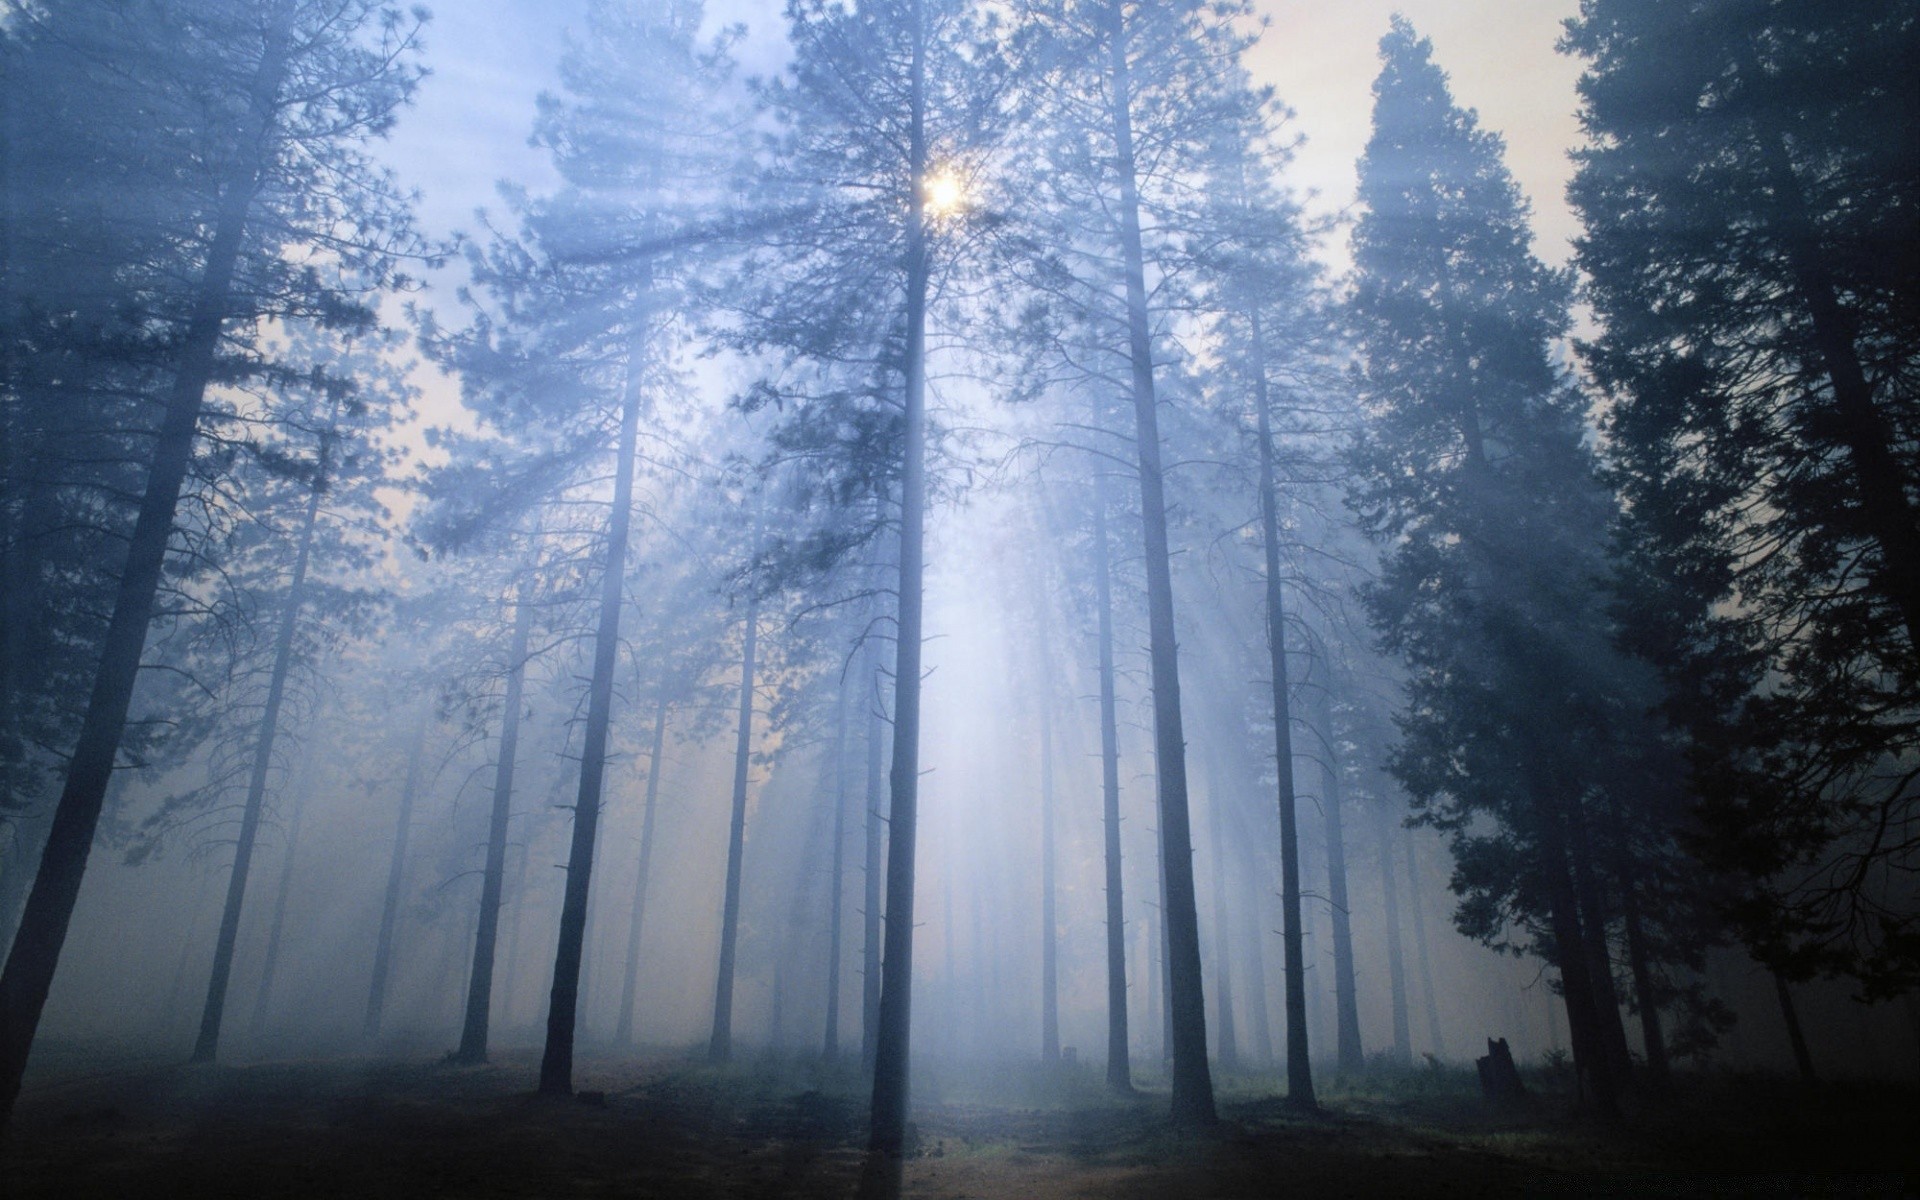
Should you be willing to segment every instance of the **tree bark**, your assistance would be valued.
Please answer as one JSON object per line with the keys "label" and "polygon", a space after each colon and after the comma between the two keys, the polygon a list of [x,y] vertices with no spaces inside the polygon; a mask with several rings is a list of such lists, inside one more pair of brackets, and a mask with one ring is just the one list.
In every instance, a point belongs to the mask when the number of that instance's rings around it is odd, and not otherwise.
{"label": "tree bark", "polygon": [[1218,1026],[1216,1032],[1216,1056],[1221,1072],[1234,1073],[1240,1070],[1235,1013],[1232,999],[1233,987],[1232,956],[1235,944],[1227,897],[1228,889],[1223,810],[1225,802],[1224,772],[1220,770],[1218,756],[1209,756],[1208,768],[1207,810],[1215,942],[1214,959],[1216,1007]]}
{"label": "tree bark", "polygon": [[412,813],[417,794],[424,755],[424,746],[431,720],[430,711],[422,714],[410,753],[397,821],[367,1004],[363,1025],[363,1036],[370,1040],[380,1034],[404,877]]}
{"label": "tree bark", "polygon": [[870,1149],[886,1159],[900,1158],[904,1148],[908,1099],[915,862],[922,672],[926,418],[925,324],[930,266],[925,223],[925,181],[928,169],[925,67],[927,32],[920,0],[913,0],[911,11],[914,22],[909,104],[910,112],[906,245],[903,448],[894,720],[882,978],[872,1096]]}
{"label": "tree bark", "polygon": [[1610,915],[1594,859],[1592,836],[1581,800],[1574,799],[1569,813],[1570,855],[1581,914],[1582,944],[1589,961],[1589,969],[1594,991],[1594,1005],[1603,1046],[1613,1078],[1623,1087],[1631,1082],[1632,1063],[1613,975],[1613,965],[1608,937]]}
{"label": "tree bark", "polygon": [[249,1036],[257,1043],[264,1034],[268,1009],[279,957],[295,859],[306,801],[304,797],[294,802],[289,820],[283,857],[268,934],[262,968],[249,1023]]}
{"label": "tree bark", "polygon": [[1594,1105],[1600,1115],[1610,1118],[1618,1114],[1618,1087],[1596,1008],[1596,984],[1592,977],[1566,839],[1564,814],[1554,800],[1553,784],[1537,778],[1529,781],[1541,868],[1547,892],[1550,930],[1554,947],[1554,965],[1559,969],[1577,1075],[1591,1085]]}
{"label": "tree bark", "polygon": [[267,169],[273,110],[286,70],[291,13],[284,5],[276,9],[250,93],[242,164],[221,190],[205,265],[195,291],[141,502],[129,542],[87,707],[34,883],[0,977],[0,1131],[8,1124],[73,912],[123,733],[176,511],[231,294],[233,280],[251,208]]}
{"label": "tree bark", "polygon": [[655,840],[655,817],[666,726],[670,706],[664,685],[658,700],[650,745],[649,767],[644,800],[641,838],[636,874],[636,881],[627,941],[621,1005],[615,1039],[616,1045],[629,1046],[633,1044],[633,1022],[650,866]]}
{"label": "tree bark", "polygon": [[[1321,749],[1319,759],[1335,973],[1337,1070],[1354,1075],[1364,1070],[1365,1060],[1357,1007],[1357,993],[1344,842],[1343,793],[1331,701],[1332,667],[1323,647],[1318,657],[1323,677],[1313,695]],[[1390,845],[1383,839],[1380,855],[1384,873],[1392,873]],[[1411,1060],[1410,1045],[1396,1040],[1396,1053],[1404,1051],[1404,1060]],[[1404,1011],[1404,988],[1400,1006]]]}
{"label": "tree bark", "polygon": [[1207,1048],[1205,1009],[1193,872],[1186,764],[1164,488],[1139,211],[1124,6],[1117,0],[1110,6],[1111,111],[1119,188],[1120,237],[1124,271],[1149,610],[1150,670],[1154,709],[1160,830],[1165,886],[1173,1067],[1171,1108],[1177,1122],[1210,1125],[1217,1120]]}
{"label": "tree bark", "polygon": [[1808,1045],[1787,980],[1778,970],[1771,971],[1777,998],[1798,1072],[1802,1081],[1808,1084],[1818,1083],[1818,1079]]}
{"label": "tree bark", "polygon": [[[1411,916],[1424,1000],[1424,1008],[1432,1052],[1436,1059],[1444,1059],[1445,1051],[1429,953],[1428,937],[1424,917],[1421,880],[1414,841],[1410,830],[1402,830],[1402,837],[1405,846]],[[1383,870],[1390,871],[1392,867],[1383,865]]]}
{"label": "tree bark", "polygon": [[1614,851],[1612,866],[1620,885],[1621,906],[1629,959],[1646,1056],[1649,1083],[1656,1091],[1665,1092],[1671,1088],[1671,1072],[1659,1013],[1658,992],[1640,913],[1639,898],[1633,885],[1633,869],[1627,850],[1625,820],[1617,797],[1609,791],[1606,795]]}
{"label": "tree bark", "polygon": [[729,1062],[732,1050],[731,1024],[746,810],[750,766],[759,604],[758,595],[750,593],[745,614],[745,628],[732,791],[727,864],[724,888],[721,934],[713,1020],[708,1051],[709,1062]]}
{"label": "tree bark", "polygon": [[843,946],[845,818],[848,799],[845,762],[849,722],[849,682],[843,674],[836,697],[836,718],[829,792],[833,802],[828,961],[827,965],[826,1016],[822,1055],[826,1062],[836,1062],[839,1052],[841,973]]}
{"label": "tree bark", "polygon": [[1283,927],[1286,979],[1288,1098],[1295,1105],[1312,1108],[1316,1105],[1309,1055],[1301,901],[1300,856],[1294,775],[1288,671],[1285,643],[1285,607],[1280,573],[1277,494],[1263,331],[1258,311],[1252,313],[1251,344],[1260,463],[1259,480],[1262,535],[1265,565],[1266,630],[1269,650],[1281,837]]}
{"label": "tree bark", "polygon": [[[1109,1088],[1119,1093],[1132,1093],[1127,1002],[1118,747],[1113,639],[1111,571],[1105,490],[1097,477],[1094,489],[1094,559],[1096,592],[1106,915],[1108,1041],[1106,1078]],[[1102,425],[1101,406],[1096,399],[1094,416],[1096,428]]]}
{"label": "tree bark", "polygon": [[461,1039],[454,1056],[456,1063],[477,1064],[487,1060],[498,928],[504,890],[505,861],[525,671],[532,614],[531,575],[523,575],[516,590],[515,617],[508,654],[508,667],[481,894],[474,936],[474,948]]}
{"label": "tree bark", "polygon": [[1412,1062],[1409,1013],[1397,883],[1393,866],[1391,827],[1391,814],[1383,800],[1375,806],[1376,833],[1380,857],[1388,958],[1394,1061],[1403,1066]]}
{"label": "tree bark", "polygon": [[871,688],[866,736],[865,830],[863,867],[862,950],[862,1028],[861,1061],[863,1070],[872,1071],[877,1053],[881,983],[882,886],[886,832],[885,755],[884,683],[873,641],[865,651],[866,665],[862,673]]}
{"label": "tree bark", "polygon": [[[616,452],[612,506],[608,526],[580,773],[562,905],[538,1091],[555,1095],[571,1094],[580,976],[593,862],[606,763],[626,561],[628,549],[646,337],[643,330],[636,332],[629,354]],[[640,273],[643,288],[651,283],[651,267],[643,262]]]}
{"label": "tree bark", "polygon": [[211,1062],[216,1056],[252,855],[265,805],[267,784],[300,613],[304,605],[307,574],[331,450],[329,433],[321,437],[318,474],[311,486],[284,608],[277,631],[268,691],[256,743],[231,875],[216,943],[211,975],[199,1033],[190,1061],[198,1063]]}
{"label": "tree bark", "polygon": [[1051,642],[1047,608],[1051,601],[1044,587],[1037,589],[1040,618],[1040,681],[1036,688],[1039,716],[1042,835],[1041,839],[1042,1015],[1042,1061],[1051,1064],[1060,1059],[1059,1031],[1055,805],[1053,756]]}

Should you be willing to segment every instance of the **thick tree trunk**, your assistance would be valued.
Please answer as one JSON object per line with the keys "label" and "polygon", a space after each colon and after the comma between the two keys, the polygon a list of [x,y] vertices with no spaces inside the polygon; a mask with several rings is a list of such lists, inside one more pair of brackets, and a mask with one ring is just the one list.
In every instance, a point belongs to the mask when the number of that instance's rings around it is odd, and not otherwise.
{"label": "thick tree trunk", "polygon": [[630,1046],[633,1042],[633,1023],[650,867],[655,838],[655,818],[665,734],[670,705],[664,685],[657,703],[650,745],[649,766],[644,800],[642,826],[634,895],[628,930],[621,1004],[615,1039],[617,1046]]}
{"label": "thick tree trunk", "polygon": [[293,570],[275,642],[267,696],[257,738],[231,875],[216,943],[211,975],[199,1032],[191,1062],[211,1062],[216,1056],[252,855],[264,809],[275,741],[293,656],[293,644],[305,599],[306,581],[321,498],[329,466],[330,435],[323,435],[319,458],[319,472],[312,486],[302,523]]}
{"label": "thick tree trunk", "polygon": [[744,831],[750,766],[759,603],[757,595],[750,595],[745,614],[745,629],[732,790],[727,863],[723,899],[721,934],[713,1020],[707,1057],[713,1062],[727,1062],[731,1057],[732,998],[737,947],[741,879],[744,850]]}
{"label": "thick tree trunk", "polygon": [[487,1059],[498,928],[504,890],[505,861],[525,671],[532,614],[531,575],[523,575],[516,590],[514,622],[508,654],[508,667],[481,894],[474,934],[474,945],[461,1039],[453,1061],[475,1065]]}
{"label": "thick tree trunk", "polygon": [[1394,1061],[1403,1066],[1410,1064],[1412,1058],[1409,1015],[1397,882],[1393,866],[1391,814],[1383,800],[1374,807],[1375,829],[1380,858],[1388,959]]}
{"label": "thick tree trunk", "polygon": [[[1115,0],[1110,9],[1111,111],[1119,188],[1120,235],[1127,303],[1129,346],[1140,482],[1149,614],[1150,671],[1153,700],[1160,829],[1165,886],[1173,1068],[1171,1108],[1177,1122],[1210,1125],[1217,1120],[1207,1048],[1206,1021],[1193,872],[1186,766],[1163,475],[1140,227],[1124,5]],[[1282,776],[1290,774],[1283,758]]]}
{"label": "thick tree trunk", "polygon": [[[614,468],[614,491],[608,525],[579,781],[562,903],[538,1091],[555,1095],[571,1094],[580,982],[592,872],[605,772],[631,514],[645,350],[644,331],[636,334],[629,354]],[[650,267],[641,265],[641,286],[651,284]]]}
{"label": "thick tree trunk", "polygon": [[911,1019],[912,948],[922,674],[924,533],[926,491],[925,330],[930,263],[926,236],[924,183],[928,168],[925,67],[927,32],[920,0],[912,0],[913,36],[910,94],[909,188],[906,245],[903,448],[894,719],[882,977],[872,1097],[870,1149],[886,1159],[899,1159],[905,1146]]}
{"label": "thick tree trunk", "polygon": [[1566,839],[1563,811],[1553,801],[1553,784],[1537,779],[1528,781],[1535,800],[1533,812],[1540,867],[1546,888],[1555,966],[1559,969],[1577,1075],[1591,1086],[1593,1103],[1600,1115],[1610,1118],[1618,1114],[1618,1087],[1595,1006],[1596,984],[1592,977]]}
{"label": "thick tree trunk", "polygon": [[[1100,480],[1096,479],[1094,505],[1094,559],[1096,592],[1106,914],[1108,1042],[1106,1078],[1110,1090],[1132,1093],[1128,1024],[1118,745],[1114,665],[1111,572],[1105,492]],[[1095,403],[1095,424],[1101,425],[1100,404]]]}
{"label": "thick tree trunk", "polygon": [[260,977],[249,1022],[249,1035],[256,1043],[262,1038],[279,959],[293,871],[306,800],[302,798],[294,802],[287,829],[287,835]]}
{"label": "thick tree trunk", "polygon": [[1603,1047],[1612,1076],[1621,1087],[1631,1084],[1632,1063],[1613,975],[1613,963],[1607,934],[1611,916],[1595,864],[1591,833],[1581,800],[1574,799],[1569,814],[1569,850],[1581,915],[1581,927],[1594,993],[1594,1005]]}
{"label": "thick tree trunk", "polygon": [[210,379],[250,209],[266,169],[272,113],[286,70],[289,16],[284,5],[276,11],[250,93],[249,124],[241,140],[244,164],[222,189],[207,255],[179,351],[146,484],[128,546],[86,710],[36,876],[0,978],[0,1131],[8,1123],[75,905],[123,733],[182,486],[190,461],[199,416]]}
{"label": "thick tree trunk", "polygon": [[1779,971],[1771,971],[1776,994],[1798,1072],[1803,1082],[1810,1084],[1819,1082],[1809,1048],[1788,981]]}
{"label": "thick tree trunk", "polygon": [[368,997],[363,1026],[363,1036],[371,1041],[380,1033],[404,879],[410,829],[423,763],[425,742],[432,718],[430,711],[422,714],[409,755],[408,764],[397,820]]}
{"label": "thick tree trunk", "polygon": [[[1314,690],[1316,720],[1321,745],[1319,758],[1335,974],[1337,1067],[1341,1073],[1355,1074],[1365,1070],[1365,1060],[1359,1021],[1344,842],[1343,793],[1331,702],[1332,670],[1323,648],[1318,660],[1322,670],[1321,686]],[[1384,873],[1392,874],[1390,846],[1383,841],[1380,854]]]}
{"label": "thick tree trunk", "polygon": [[877,1053],[881,983],[882,884],[886,828],[884,684],[874,643],[870,641],[865,652],[866,664],[862,674],[871,689],[866,736],[865,832],[863,866],[862,948],[862,1027],[861,1060],[863,1070],[872,1071]]}
{"label": "thick tree trunk", "polygon": [[829,791],[833,804],[831,867],[829,894],[829,944],[826,993],[826,1018],[821,1057],[829,1063],[836,1061],[839,1054],[841,972],[843,953],[843,934],[846,815],[848,799],[845,762],[850,716],[850,682],[843,674],[836,697],[836,718]]}
{"label": "thick tree trunk", "polygon": [[[1424,1007],[1432,1053],[1438,1060],[1446,1057],[1436,992],[1434,986],[1422,895],[1422,883],[1412,831],[1403,829],[1402,836],[1405,846],[1411,916],[1423,993]],[[1383,870],[1391,870],[1390,866],[1383,866]]]}
{"label": "thick tree trunk", "polygon": [[1632,883],[1633,868],[1627,851],[1625,820],[1617,797],[1610,792],[1606,796],[1613,853],[1611,857],[1614,873],[1620,881],[1620,898],[1629,960],[1646,1056],[1648,1080],[1654,1090],[1664,1092],[1670,1089],[1671,1073],[1659,1012],[1658,991],[1640,913],[1639,898]]}
{"label": "thick tree trunk", "polygon": [[1283,936],[1286,970],[1288,1100],[1305,1108],[1316,1104],[1309,1057],[1305,980],[1304,929],[1301,908],[1301,879],[1288,674],[1285,641],[1285,608],[1280,573],[1277,497],[1263,331],[1258,312],[1252,314],[1252,358],[1260,464],[1259,479],[1262,534],[1265,563],[1265,592],[1275,738],[1282,867]]}

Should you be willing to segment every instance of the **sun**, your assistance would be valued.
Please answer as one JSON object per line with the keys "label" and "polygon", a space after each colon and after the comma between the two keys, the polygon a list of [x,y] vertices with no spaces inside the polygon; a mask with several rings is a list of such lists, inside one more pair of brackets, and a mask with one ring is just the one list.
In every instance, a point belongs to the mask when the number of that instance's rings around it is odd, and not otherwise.
{"label": "sun", "polygon": [[942,170],[925,176],[922,184],[924,207],[929,216],[939,217],[955,215],[965,207],[967,199],[964,181],[951,170]]}

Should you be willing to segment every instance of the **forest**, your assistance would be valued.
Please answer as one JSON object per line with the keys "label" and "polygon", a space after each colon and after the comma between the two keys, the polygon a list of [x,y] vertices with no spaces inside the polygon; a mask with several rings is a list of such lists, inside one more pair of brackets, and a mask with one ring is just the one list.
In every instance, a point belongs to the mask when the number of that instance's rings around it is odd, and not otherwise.
{"label": "forest", "polygon": [[[1504,56],[1567,71],[1570,142],[1549,147],[1565,196],[1528,196],[1495,129],[1427,27],[1448,6],[1417,0],[1365,27],[1350,195],[1304,170],[1320,132],[1290,105],[1293,0],[476,0],[429,10],[383,0],[0,0],[0,1192],[21,1197],[1920,1195],[1920,186],[1920,0],[1516,0]],[[1543,239],[1540,210],[1565,202],[1569,246]],[[450,171],[491,189],[448,207]]]}

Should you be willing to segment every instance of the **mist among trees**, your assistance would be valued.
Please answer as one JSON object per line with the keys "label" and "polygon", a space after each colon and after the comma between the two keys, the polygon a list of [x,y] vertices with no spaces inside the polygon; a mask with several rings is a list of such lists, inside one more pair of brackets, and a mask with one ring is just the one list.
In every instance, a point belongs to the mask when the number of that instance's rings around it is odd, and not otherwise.
{"label": "mist among trees", "polygon": [[[1568,1181],[1780,1177],[1911,1188],[1920,997],[1920,5],[1582,0],[1552,47],[1580,70],[1567,200],[1582,232],[1558,264],[1491,128],[1412,14],[1383,21],[1354,197],[1332,206],[1298,177],[1307,126],[1262,52],[1274,6],[1245,0],[785,0],[587,0],[546,17],[495,12],[502,38],[538,19],[567,31],[509,145],[474,124],[399,138],[444,75],[486,100],[459,54],[488,14],[356,0],[3,0],[0,11],[0,1177],[20,1194],[956,1195],[1522,1192]],[[432,205],[435,145],[515,165],[460,223]]]}

